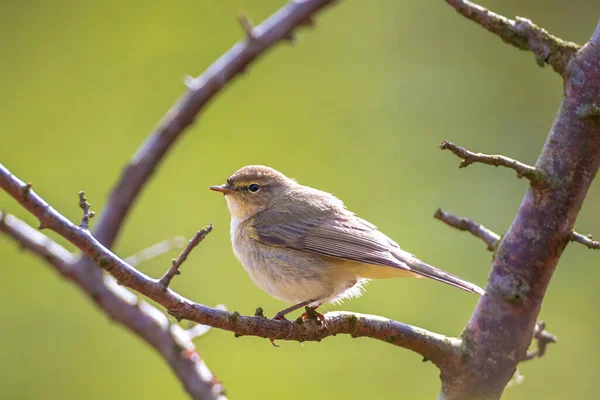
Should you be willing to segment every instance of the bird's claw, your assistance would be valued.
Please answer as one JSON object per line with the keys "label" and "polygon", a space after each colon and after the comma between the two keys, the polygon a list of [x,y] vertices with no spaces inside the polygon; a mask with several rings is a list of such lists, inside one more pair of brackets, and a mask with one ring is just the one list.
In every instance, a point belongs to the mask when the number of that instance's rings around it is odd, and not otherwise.
{"label": "bird's claw", "polygon": [[317,320],[321,323],[322,327],[326,327],[326,319],[324,315],[316,311],[316,309],[308,307],[305,307],[305,311],[301,316],[302,320],[306,321],[307,319]]}

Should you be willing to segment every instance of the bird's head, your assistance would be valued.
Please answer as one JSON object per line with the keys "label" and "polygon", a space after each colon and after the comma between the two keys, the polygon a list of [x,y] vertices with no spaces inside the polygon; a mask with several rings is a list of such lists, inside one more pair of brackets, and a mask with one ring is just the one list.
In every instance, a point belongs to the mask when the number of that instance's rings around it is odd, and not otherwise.
{"label": "bird's head", "polygon": [[285,196],[297,183],[279,172],[269,167],[258,165],[249,165],[238,170],[229,178],[225,184],[218,186],[210,186],[209,189],[223,193],[226,199],[228,207],[232,217],[241,221],[245,220],[274,205],[277,201]]}

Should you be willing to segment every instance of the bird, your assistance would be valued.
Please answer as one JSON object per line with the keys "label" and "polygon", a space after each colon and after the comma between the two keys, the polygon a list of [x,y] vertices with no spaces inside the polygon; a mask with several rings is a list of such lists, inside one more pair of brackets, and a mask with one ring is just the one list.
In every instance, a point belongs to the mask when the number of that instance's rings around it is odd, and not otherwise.
{"label": "bird", "polygon": [[273,319],[284,320],[287,314],[303,307],[315,313],[321,319],[325,318],[315,310],[324,303],[339,303],[343,300],[361,296],[365,284],[370,280],[401,277],[426,277],[480,295],[485,295],[485,291],[476,285],[425,263],[413,255],[401,249],[399,245],[369,222],[357,216],[345,207],[344,203],[332,194],[303,185],[272,168],[261,165],[249,165],[239,169],[221,185],[208,187],[224,195],[231,217],[230,230],[233,252],[255,284],[273,297],[293,305],[277,313]]}

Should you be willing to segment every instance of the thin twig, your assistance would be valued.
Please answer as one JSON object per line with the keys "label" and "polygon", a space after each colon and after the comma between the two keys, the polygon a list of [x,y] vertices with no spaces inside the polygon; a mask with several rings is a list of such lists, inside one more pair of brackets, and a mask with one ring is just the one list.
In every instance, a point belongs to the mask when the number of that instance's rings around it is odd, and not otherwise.
{"label": "thin twig", "polygon": [[466,0],[446,0],[457,12],[480,25],[506,42],[522,50],[529,50],[535,55],[538,65],[543,66],[547,64],[551,65],[556,72],[565,77],[568,62],[581,47],[577,44],[563,40],[550,34],[544,29],[539,27],[526,18],[517,17],[513,20],[492,12],[483,7]]}
{"label": "thin twig", "polygon": [[177,259],[172,259],[172,265],[159,281],[160,284],[166,289],[169,285],[174,276],[180,274],[180,268],[183,263],[187,258],[193,249],[213,230],[212,222],[210,225],[205,227],[198,231],[192,239],[188,243]]}
{"label": "thin twig", "polygon": [[449,141],[444,141],[439,145],[442,150],[449,150],[454,154],[464,160],[459,164],[459,168],[463,168],[474,163],[481,163],[497,167],[500,166],[516,171],[518,179],[523,177],[529,180],[534,187],[541,188],[548,187],[547,178],[543,172],[538,170],[534,167],[525,164],[502,155],[491,155],[472,152]]}
{"label": "thin twig", "polygon": [[501,239],[500,235],[486,228],[482,225],[468,218],[453,215],[438,208],[434,214],[434,218],[439,220],[456,229],[469,232],[474,236],[480,239],[486,243],[488,250],[492,251],[496,250]]}
{"label": "thin twig", "polygon": [[238,20],[244,31],[246,35],[247,40],[251,41],[255,39],[254,26],[254,25],[247,15],[245,13],[241,12],[238,16]]}
{"label": "thin twig", "polygon": [[587,235],[583,235],[574,231],[572,231],[569,235],[569,239],[570,241],[579,243],[589,248],[590,249],[600,250],[600,242],[594,239],[592,235],[591,234]]}
{"label": "thin twig", "polygon": [[245,71],[252,62],[279,41],[293,39],[293,30],[311,23],[318,12],[337,1],[335,0],[292,0],[265,21],[252,29],[253,40],[244,39],[236,44],[211,65],[205,72],[195,79],[187,79],[188,92],[173,105],[156,128],[143,143],[124,170],[119,180],[116,184],[101,214],[94,231],[94,236],[102,243],[111,248],[130,209],[148,179],[184,130],[192,124],[203,107],[232,80],[239,74]]}
{"label": "thin twig", "polygon": [[138,252],[124,259],[125,262],[134,267],[139,265],[150,260],[158,257],[174,249],[181,248],[185,245],[186,242],[184,236],[178,236],[164,240]]}
{"label": "thin twig", "polygon": [[326,313],[324,325],[313,321],[284,321],[267,319],[260,316],[243,316],[236,312],[223,311],[196,303],[163,286],[160,280],[152,279],[129,265],[104,246],[86,230],[79,228],[50,206],[32,190],[24,197],[22,188],[26,185],[7,170],[4,166],[0,165],[0,187],[13,197],[25,208],[42,222],[46,222],[49,228],[73,244],[111,275],[122,285],[130,288],[150,298],[163,306],[178,320],[186,319],[197,323],[231,331],[240,336],[257,336],[274,340],[311,341],[319,341],[327,337],[339,334],[348,334],[354,337],[370,337],[415,351],[436,364],[441,365],[460,351],[461,339],[451,338],[419,328],[377,316],[338,312]]}
{"label": "thin twig", "polygon": [[536,342],[537,346],[537,349],[532,351],[528,351],[524,357],[522,361],[526,361],[541,357],[545,354],[546,350],[548,344],[557,342],[557,337],[545,331],[546,326],[543,321],[538,321],[535,326],[534,331],[533,338]]}
{"label": "thin twig", "polygon": [[89,227],[89,220],[95,216],[95,212],[90,210],[91,204],[87,202],[87,199],[84,192],[80,190],[79,194],[79,206],[83,211],[83,215],[81,220],[80,227],[87,230]]}
{"label": "thin twig", "polygon": [[161,354],[177,376],[193,399],[202,400],[225,400],[222,384],[218,383],[200,356],[190,356],[195,349],[194,345],[178,340],[178,336],[172,334],[166,316],[155,307],[141,300],[132,292],[118,285],[112,276],[106,275],[103,279],[101,274],[99,280],[91,279],[93,275],[89,270],[77,268],[76,259],[69,251],[45,235],[13,216],[2,212],[0,216],[0,231],[16,241],[25,249],[45,260],[57,271],[78,286],[87,297],[95,302],[110,319],[118,322],[132,331],[154,348]]}

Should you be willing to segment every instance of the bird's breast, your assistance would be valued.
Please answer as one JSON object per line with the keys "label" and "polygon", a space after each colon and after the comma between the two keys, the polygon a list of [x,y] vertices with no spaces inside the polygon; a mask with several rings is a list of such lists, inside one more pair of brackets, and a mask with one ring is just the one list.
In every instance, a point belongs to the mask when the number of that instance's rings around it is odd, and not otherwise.
{"label": "bird's breast", "polygon": [[[335,265],[340,261],[317,255],[308,254],[281,247],[267,245],[256,239],[256,235],[251,226],[245,222],[231,220],[231,235],[234,254],[256,285],[274,297],[286,301],[296,303],[313,298],[327,298],[338,293],[338,287],[346,287],[348,281],[355,281],[355,275],[348,276],[344,273],[336,273]],[[342,269],[347,272],[351,271]]]}

